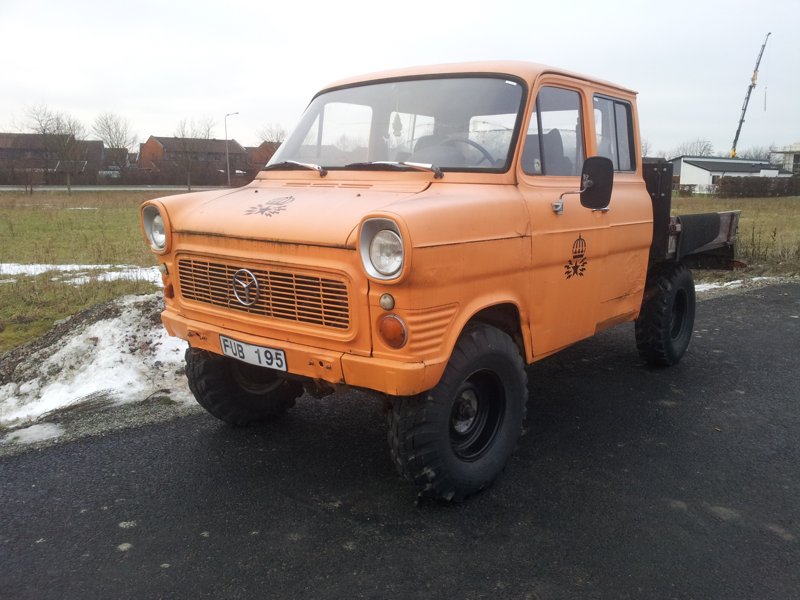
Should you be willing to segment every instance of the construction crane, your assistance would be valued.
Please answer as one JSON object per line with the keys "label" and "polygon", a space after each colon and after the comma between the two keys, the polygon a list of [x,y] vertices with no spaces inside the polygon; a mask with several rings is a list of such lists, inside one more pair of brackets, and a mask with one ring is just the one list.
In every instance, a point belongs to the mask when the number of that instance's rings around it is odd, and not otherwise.
{"label": "construction crane", "polygon": [[759,67],[768,39],[772,32],[768,32],[759,52],[750,84],[747,89],[742,109],[741,115],[733,142],[730,154],[732,158],[736,158],[736,148],[748,106],[751,94],[756,85]]}

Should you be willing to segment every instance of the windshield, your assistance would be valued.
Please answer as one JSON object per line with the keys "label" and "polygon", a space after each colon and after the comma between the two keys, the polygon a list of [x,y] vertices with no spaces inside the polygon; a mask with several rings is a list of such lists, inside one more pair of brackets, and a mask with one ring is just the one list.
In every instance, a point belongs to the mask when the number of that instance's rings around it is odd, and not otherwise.
{"label": "windshield", "polygon": [[282,168],[281,163],[304,163],[321,167],[357,169],[402,166],[406,163],[431,166],[446,171],[505,171],[510,164],[512,146],[524,97],[523,84],[503,77],[470,76],[384,82],[339,89],[321,94],[312,101],[295,129],[268,163],[273,168]]}

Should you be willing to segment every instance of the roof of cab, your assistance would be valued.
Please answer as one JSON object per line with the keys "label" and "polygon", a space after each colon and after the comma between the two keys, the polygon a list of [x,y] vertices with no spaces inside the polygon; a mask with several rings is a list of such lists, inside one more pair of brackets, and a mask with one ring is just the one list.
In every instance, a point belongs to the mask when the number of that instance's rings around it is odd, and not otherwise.
{"label": "roof of cab", "polygon": [[515,76],[529,82],[533,82],[541,75],[548,73],[560,74],[573,78],[606,86],[632,94],[637,94],[632,90],[608,81],[558,68],[536,63],[517,61],[485,61],[429,65],[389,70],[351,77],[334,82],[324,88],[324,90],[372,81],[386,80],[418,76],[485,73],[500,74]]}

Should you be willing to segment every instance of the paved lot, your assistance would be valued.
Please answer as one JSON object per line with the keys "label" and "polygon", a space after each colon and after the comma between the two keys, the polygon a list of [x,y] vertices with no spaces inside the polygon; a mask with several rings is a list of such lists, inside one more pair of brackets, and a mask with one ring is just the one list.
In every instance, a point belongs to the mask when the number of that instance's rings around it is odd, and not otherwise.
{"label": "paved lot", "polygon": [[795,282],[705,301],[698,306],[697,335],[683,363],[669,370],[649,370],[638,361],[629,326],[613,330],[530,367],[529,431],[497,485],[460,506],[415,501],[412,489],[396,477],[389,461],[380,404],[359,393],[321,401],[304,398],[286,419],[272,426],[235,430],[200,414],[0,458],[0,598],[581,598],[797,598],[800,588],[800,285]]}

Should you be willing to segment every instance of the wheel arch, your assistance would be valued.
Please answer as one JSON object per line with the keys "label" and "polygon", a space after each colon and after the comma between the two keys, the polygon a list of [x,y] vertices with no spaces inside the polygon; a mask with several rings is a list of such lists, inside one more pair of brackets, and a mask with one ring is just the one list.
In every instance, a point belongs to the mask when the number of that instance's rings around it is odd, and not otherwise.
{"label": "wheel arch", "polygon": [[471,324],[476,323],[481,323],[492,326],[509,335],[519,350],[522,357],[527,360],[528,353],[527,342],[528,336],[524,335],[522,327],[519,307],[515,304],[511,302],[505,302],[485,307],[473,314],[466,322],[462,330]]}
{"label": "wheel arch", "polygon": [[491,326],[507,334],[518,348],[521,356],[526,364],[531,362],[532,350],[529,329],[526,325],[528,320],[526,315],[519,302],[508,298],[501,299],[488,299],[472,303],[462,310],[460,316],[455,322],[445,342],[444,353],[444,361],[441,365],[442,372],[458,341],[458,340],[468,326],[479,323]]}

